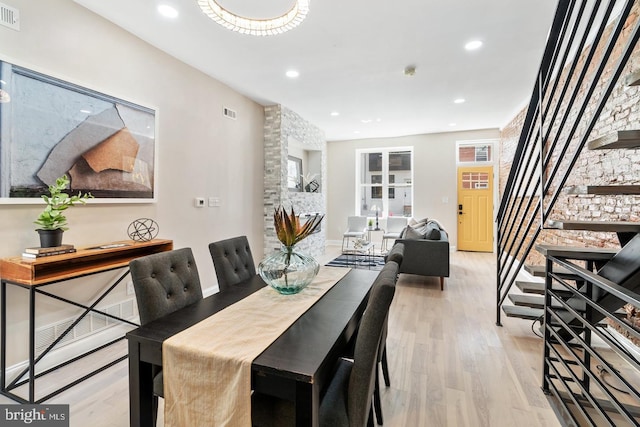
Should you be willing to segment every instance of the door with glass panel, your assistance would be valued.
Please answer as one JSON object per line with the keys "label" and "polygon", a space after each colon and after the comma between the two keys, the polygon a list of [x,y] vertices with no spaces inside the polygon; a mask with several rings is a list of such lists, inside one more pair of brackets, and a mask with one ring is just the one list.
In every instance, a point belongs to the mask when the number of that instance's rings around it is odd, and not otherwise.
{"label": "door with glass panel", "polygon": [[481,167],[458,167],[458,240],[457,244],[458,250],[467,251],[493,252],[493,166],[483,166]]}

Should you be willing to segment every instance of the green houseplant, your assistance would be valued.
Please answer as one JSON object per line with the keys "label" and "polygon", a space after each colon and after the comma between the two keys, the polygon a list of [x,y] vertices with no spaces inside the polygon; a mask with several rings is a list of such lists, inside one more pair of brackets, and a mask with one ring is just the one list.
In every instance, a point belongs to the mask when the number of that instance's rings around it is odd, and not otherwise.
{"label": "green houseplant", "polygon": [[80,192],[76,195],[71,196],[64,191],[70,183],[69,179],[65,174],[61,177],[57,178],[55,183],[49,186],[49,195],[45,194],[41,196],[46,204],[45,208],[40,214],[34,223],[40,226],[36,229],[40,236],[40,247],[50,247],[59,246],[62,241],[62,233],[68,229],[67,224],[67,219],[64,213],[65,210],[77,203],[85,204],[87,199],[94,197],[91,193],[84,193]]}

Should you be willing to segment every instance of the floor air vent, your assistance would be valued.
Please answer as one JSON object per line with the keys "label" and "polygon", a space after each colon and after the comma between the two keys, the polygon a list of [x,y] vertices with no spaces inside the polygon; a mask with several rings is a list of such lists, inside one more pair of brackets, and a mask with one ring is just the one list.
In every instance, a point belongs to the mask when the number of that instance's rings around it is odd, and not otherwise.
{"label": "floor air vent", "polygon": [[237,114],[237,112],[226,107],[223,107],[223,115],[228,118],[235,120],[236,120]]}
{"label": "floor air vent", "polygon": [[19,23],[19,10],[8,6],[0,2],[0,25],[19,31],[20,30]]}

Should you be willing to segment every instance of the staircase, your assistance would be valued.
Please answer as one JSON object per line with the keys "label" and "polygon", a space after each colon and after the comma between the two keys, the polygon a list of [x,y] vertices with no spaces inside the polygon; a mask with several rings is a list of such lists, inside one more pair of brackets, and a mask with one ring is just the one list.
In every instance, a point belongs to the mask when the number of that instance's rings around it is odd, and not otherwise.
{"label": "staircase", "polygon": [[[613,325],[627,336],[640,341],[640,331],[618,311],[625,305],[640,307],[640,169],[640,129],[640,87],[640,53],[635,50],[640,34],[640,0],[599,2],[560,0],[554,19],[529,105],[525,113],[497,215],[497,267],[496,324],[501,326],[502,316],[541,322],[544,339],[544,373],[541,385],[565,425],[640,425],[640,393],[633,384],[640,384],[640,359],[609,331]],[[603,372],[620,382],[625,392],[624,398],[602,378]],[[624,373],[617,367],[624,365]]]}

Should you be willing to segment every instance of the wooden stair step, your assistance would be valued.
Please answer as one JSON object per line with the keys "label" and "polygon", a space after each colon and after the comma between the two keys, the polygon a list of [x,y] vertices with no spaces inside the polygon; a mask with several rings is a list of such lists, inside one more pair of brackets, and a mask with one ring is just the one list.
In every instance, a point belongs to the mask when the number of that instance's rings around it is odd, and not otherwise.
{"label": "wooden stair step", "polygon": [[640,85],[640,70],[638,70],[629,75],[625,78],[625,85],[628,86],[635,86]]}
{"label": "wooden stair step", "polygon": [[[531,294],[544,295],[545,291],[545,282],[517,281],[516,280],[515,284],[517,288],[524,293]],[[573,294],[565,289],[562,285],[556,284],[558,285],[552,285],[552,289],[557,292],[562,296],[569,297]]]}
{"label": "wooden stair step", "polygon": [[515,306],[519,306],[543,309],[544,307],[545,300],[544,296],[532,295],[508,294],[509,299]]}
{"label": "wooden stair step", "polygon": [[[545,277],[546,273],[546,269],[544,265],[535,265],[525,264],[524,269],[530,274],[535,277]],[[564,278],[571,279],[575,276],[572,272],[567,269],[563,267],[560,267],[556,265],[553,272]]]}
{"label": "wooden stair step", "polygon": [[502,305],[502,309],[505,314],[509,317],[513,317],[532,320],[535,320],[539,318],[544,315],[544,310],[530,307],[518,306]]}
{"label": "wooden stair step", "polygon": [[619,249],[617,248],[580,247],[576,247],[557,245],[552,245],[540,244],[535,246],[535,249],[544,256],[552,256],[565,258],[569,259],[580,260],[605,261],[609,260],[618,253]]}
{"label": "wooden stair step", "polygon": [[579,230],[586,231],[609,232],[640,233],[640,222],[620,221],[589,221],[567,220],[549,220],[545,226],[547,228],[566,230]]}
{"label": "wooden stair step", "polygon": [[572,195],[640,195],[640,185],[606,185],[592,186],[588,185],[582,186],[575,186],[565,187],[566,193]]}
{"label": "wooden stair step", "polygon": [[[521,306],[534,308],[543,309],[545,300],[544,296],[532,295],[510,294],[509,293],[508,297],[513,304],[517,306]],[[585,311],[586,307],[586,302],[574,298],[569,302],[570,306],[579,311]],[[558,301],[552,300],[552,307],[555,307],[559,309],[562,307]]]}
{"label": "wooden stair step", "polygon": [[588,142],[588,147],[590,150],[603,149],[623,149],[636,148],[640,147],[640,131],[636,130],[618,130],[620,131],[615,131],[603,136]]}

